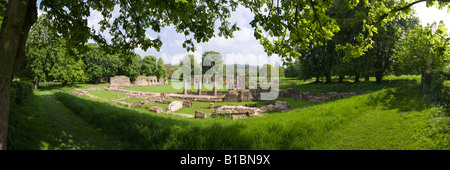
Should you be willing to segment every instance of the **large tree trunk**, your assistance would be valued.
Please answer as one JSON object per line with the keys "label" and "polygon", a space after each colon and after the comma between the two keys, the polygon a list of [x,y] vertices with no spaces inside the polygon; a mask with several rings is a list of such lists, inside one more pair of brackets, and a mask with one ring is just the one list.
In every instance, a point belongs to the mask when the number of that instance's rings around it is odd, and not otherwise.
{"label": "large tree trunk", "polygon": [[355,77],[354,83],[356,83],[360,82],[359,79],[360,78],[359,74],[356,74]]}
{"label": "large tree trunk", "polygon": [[331,83],[332,82],[331,75],[332,74],[328,74],[327,76],[326,74],[326,83]]}
{"label": "large tree trunk", "polygon": [[34,88],[35,90],[38,89],[39,83],[39,77],[37,74],[35,77],[34,84]]}
{"label": "large tree trunk", "polygon": [[381,75],[376,75],[376,82],[377,84],[381,83],[382,79],[383,76]]}
{"label": "large tree trunk", "polygon": [[365,78],[365,82],[367,83],[370,82],[370,77],[367,73],[364,78]]}
{"label": "large tree trunk", "polygon": [[37,19],[37,11],[36,0],[9,0],[7,6],[0,33],[0,150],[6,150],[6,145],[8,126],[8,121],[10,105],[10,88],[13,75],[26,65],[25,46],[29,31]]}
{"label": "large tree trunk", "polygon": [[339,78],[338,83],[343,83],[344,77],[345,76],[340,75]]}
{"label": "large tree trunk", "polygon": [[431,70],[432,69],[429,68],[425,69],[424,73],[423,71],[421,78],[422,77],[421,81],[423,92],[427,92],[429,89],[429,87],[431,83]]}

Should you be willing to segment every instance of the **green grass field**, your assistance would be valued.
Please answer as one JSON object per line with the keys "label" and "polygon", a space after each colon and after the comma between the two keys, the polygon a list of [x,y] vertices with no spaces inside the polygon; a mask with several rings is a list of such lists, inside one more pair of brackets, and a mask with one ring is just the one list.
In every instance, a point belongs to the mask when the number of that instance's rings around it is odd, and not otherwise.
{"label": "green grass field", "polygon": [[[417,76],[406,76],[402,77],[387,77],[385,82],[381,84],[370,83],[320,84],[300,84],[296,86],[286,85],[298,89],[307,89],[326,92],[340,89],[344,91],[357,91],[361,89],[373,90],[371,93],[313,105],[306,102],[294,102],[287,98],[280,98],[276,100],[287,100],[291,108],[298,108],[287,112],[278,112],[266,113],[262,116],[245,119],[233,120],[225,118],[190,119],[168,114],[153,114],[142,108],[129,108],[103,102],[83,96],[76,96],[66,93],[60,93],[58,88],[45,89],[36,91],[34,103],[22,108],[15,108],[16,117],[11,119],[10,125],[14,127],[9,144],[14,149],[213,149],[276,149],[313,149],[324,150],[333,149],[344,150],[377,149],[390,150],[394,149],[419,150],[450,149],[449,142],[449,126],[450,122],[448,110],[428,101],[426,95],[421,91]],[[49,115],[55,115],[46,110],[51,105],[55,111],[64,113],[64,121],[59,118],[53,118],[49,121]],[[194,107],[210,104],[210,103],[194,103]],[[260,107],[264,102],[256,102]],[[77,85],[85,87],[90,85]],[[29,126],[29,121],[34,124]]]}
{"label": "green grass field", "polygon": [[114,100],[124,98],[130,96],[130,95],[122,93],[115,92],[103,90],[96,90],[94,91],[88,91],[89,94],[99,97],[103,99],[110,100]]}

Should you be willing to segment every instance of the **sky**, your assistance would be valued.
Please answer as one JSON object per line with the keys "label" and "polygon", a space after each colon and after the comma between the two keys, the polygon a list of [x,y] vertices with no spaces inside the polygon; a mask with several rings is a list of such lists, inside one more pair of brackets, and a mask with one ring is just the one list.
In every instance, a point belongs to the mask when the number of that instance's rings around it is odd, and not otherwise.
{"label": "sky", "polygon": [[426,6],[425,2],[424,2],[414,5],[413,8],[414,8],[416,12],[416,16],[420,19],[422,26],[426,26],[428,24],[427,23],[431,25],[435,21],[438,25],[441,20],[442,20],[446,26],[447,29],[450,30],[450,13],[447,13],[447,8],[445,8],[442,10],[440,10],[433,6],[434,7],[426,7]]}
{"label": "sky", "polygon": [[[281,63],[281,59],[276,55],[269,57],[267,55],[264,51],[263,47],[253,35],[253,29],[249,24],[255,15],[248,9],[243,7],[239,7],[231,14],[230,23],[237,23],[237,25],[241,30],[234,32],[234,38],[227,39],[223,37],[215,36],[206,43],[195,43],[197,50],[194,54],[198,62],[201,61],[201,55],[206,51],[216,51],[220,53],[224,59],[224,64],[232,64],[234,63],[243,64],[247,63],[253,65],[262,65],[268,63],[274,64],[276,62]],[[147,53],[141,49],[137,49],[134,51],[142,56],[151,55],[158,57],[162,57],[165,63],[179,64],[178,61],[187,54],[192,54],[185,51],[187,50],[181,47],[185,39],[184,34],[178,34],[173,27],[168,27],[163,29],[162,29],[160,34],[155,34],[149,31],[146,31],[150,37],[160,37],[163,43],[160,53],[153,49],[147,50]],[[216,35],[218,32],[216,28]]]}
{"label": "sky", "polygon": [[[241,6],[234,11],[229,19],[230,23],[237,23],[237,26],[242,30],[234,32],[234,38],[226,39],[227,38],[217,36],[212,38],[206,43],[195,44],[197,51],[193,53],[199,62],[201,59],[201,55],[206,51],[216,51],[220,53],[224,59],[224,64],[232,64],[236,63],[241,64],[262,65],[267,63],[272,64],[279,62],[282,66],[281,59],[276,55],[268,56],[264,51],[263,47],[253,35],[253,30],[249,24],[254,16],[249,10]],[[135,49],[136,53],[143,57],[148,55],[152,55],[158,58],[162,58],[165,64],[178,64],[180,59],[187,54],[192,54],[192,52],[186,52],[186,49],[182,47],[182,44],[185,39],[184,34],[180,34],[176,32],[173,26],[162,28],[160,33],[152,32],[150,28],[146,33],[149,38],[160,37],[163,44],[159,52],[154,49],[149,49],[145,51],[139,48]],[[447,28],[450,28],[450,15],[447,11],[447,9],[439,10],[434,7],[427,8],[424,2],[413,6],[416,12],[416,16],[418,16],[422,25],[435,22],[439,23],[440,20],[443,20]],[[95,11],[91,11],[91,15],[88,19],[88,25],[98,30],[99,27],[97,23],[103,18],[100,13]],[[113,13],[113,17],[118,14],[118,6]],[[106,35],[105,39],[111,39],[110,35]],[[216,30],[216,36],[218,31]]]}

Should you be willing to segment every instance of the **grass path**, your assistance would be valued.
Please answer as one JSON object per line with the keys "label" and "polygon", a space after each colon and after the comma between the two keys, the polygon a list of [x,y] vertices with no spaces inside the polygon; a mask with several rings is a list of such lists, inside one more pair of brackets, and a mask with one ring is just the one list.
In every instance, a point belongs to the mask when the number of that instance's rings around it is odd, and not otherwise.
{"label": "grass path", "polygon": [[50,132],[47,137],[48,141],[43,143],[44,149],[119,149],[116,145],[105,136],[95,129],[90,125],[82,120],[65,107],[65,106],[55,99],[55,97],[53,93],[49,91],[38,92],[38,93],[40,108],[40,112],[45,114],[47,118],[49,131]]}

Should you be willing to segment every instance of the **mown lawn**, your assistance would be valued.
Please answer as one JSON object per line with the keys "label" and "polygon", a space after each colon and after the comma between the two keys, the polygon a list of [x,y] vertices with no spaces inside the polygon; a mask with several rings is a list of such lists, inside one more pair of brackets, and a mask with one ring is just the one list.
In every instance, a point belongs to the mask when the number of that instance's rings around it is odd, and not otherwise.
{"label": "mown lawn", "polygon": [[32,102],[20,107],[12,108],[10,116],[8,134],[8,149],[15,150],[75,150],[122,149],[118,143],[118,142],[104,134],[98,129],[96,129],[91,125],[84,121],[78,116],[65,107],[62,103],[56,100],[55,96],[52,92],[48,91],[35,90]]}
{"label": "mown lawn", "polygon": [[130,95],[122,93],[115,92],[103,90],[96,90],[94,91],[88,91],[89,94],[99,97],[103,99],[110,100],[114,100],[124,98],[130,96]]}

